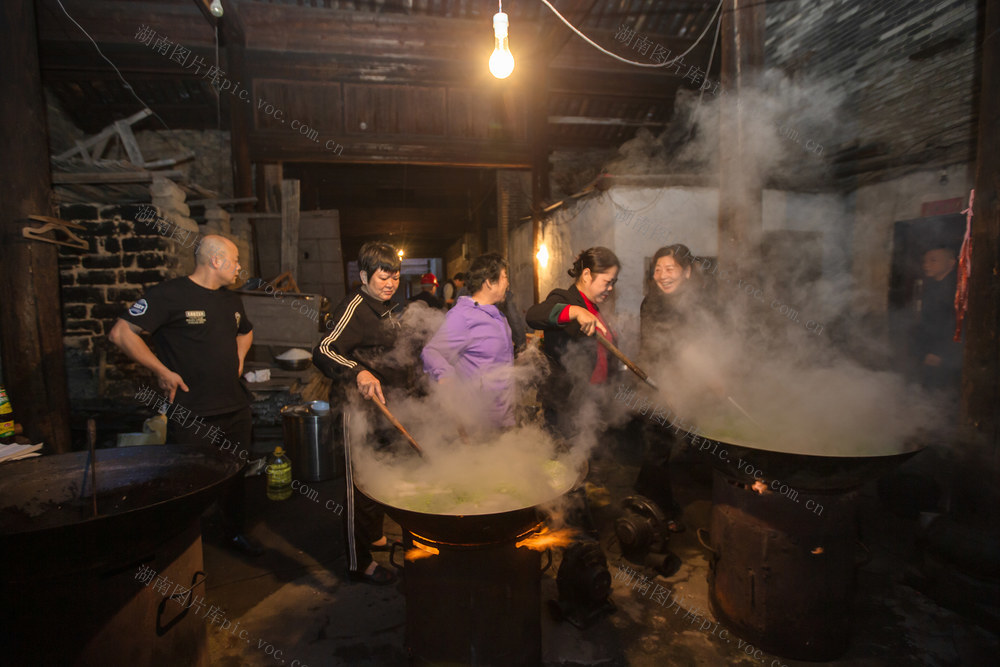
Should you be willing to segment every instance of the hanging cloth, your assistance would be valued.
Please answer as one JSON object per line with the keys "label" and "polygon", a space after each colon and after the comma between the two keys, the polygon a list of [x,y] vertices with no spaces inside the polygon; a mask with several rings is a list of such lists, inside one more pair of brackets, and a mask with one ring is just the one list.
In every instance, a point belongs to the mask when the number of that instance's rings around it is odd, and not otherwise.
{"label": "hanging cloth", "polygon": [[955,298],[956,327],[953,339],[956,343],[961,341],[963,324],[968,306],[968,296],[969,280],[971,272],[971,258],[972,246],[971,225],[973,217],[974,189],[970,191],[968,208],[964,211],[967,217],[967,224],[965,234],[959,255],[957,278],[957,286]]}

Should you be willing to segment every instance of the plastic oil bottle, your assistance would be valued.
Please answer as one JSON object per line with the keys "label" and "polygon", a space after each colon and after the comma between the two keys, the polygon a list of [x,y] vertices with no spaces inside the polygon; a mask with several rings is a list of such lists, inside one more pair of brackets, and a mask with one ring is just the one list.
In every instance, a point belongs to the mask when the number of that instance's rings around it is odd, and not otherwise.
{"label": "plastic oil bottle", "polygon": [[266,469],[267,489],[267,497],[272,500],[281,500],[288,499],[292,493],[291,483],[292,479],[291,463],[281,446],[277,446],[269,460],[269,464]]}
{"label": "plastic oil bottle", "polygon": [[14,442],[15,430],[15,416],[3,385],[0,385],[0,443],[6,444]]}

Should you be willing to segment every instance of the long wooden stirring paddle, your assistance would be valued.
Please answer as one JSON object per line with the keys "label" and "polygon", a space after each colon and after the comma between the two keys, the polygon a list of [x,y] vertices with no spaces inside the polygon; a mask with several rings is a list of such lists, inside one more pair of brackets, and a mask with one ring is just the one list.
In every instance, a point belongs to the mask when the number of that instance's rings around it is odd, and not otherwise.
{"label": "long wooden stirring paddle", "polygon": [[598,332],[596,330],[594,334],[598,340],[609,352],[623,363],[637,376],[652,388],[658,392],[665,408],[674,415],[678,414],[666,400],[666,398],[659,388],[640,367],[633,362],[616,347],[613,343]]}
{"label": "long wooden stirring paddle", "polygon": [[644,382],[654,389],[659,390],[659,388],[649,377],[645,372],[625,355],[609,340],[595,330],[594,334],[598,340],[609,352],[623,363]]}
{"label": "long wooden stirring paddle", "polygon": [[421,457],[425,454],[422,449],[411,435],[395,417],[390,411],[387,406],[380,401],[377,397],[372,397],[372,402],[374,402],[393,426],[403,434],[411,446]]}

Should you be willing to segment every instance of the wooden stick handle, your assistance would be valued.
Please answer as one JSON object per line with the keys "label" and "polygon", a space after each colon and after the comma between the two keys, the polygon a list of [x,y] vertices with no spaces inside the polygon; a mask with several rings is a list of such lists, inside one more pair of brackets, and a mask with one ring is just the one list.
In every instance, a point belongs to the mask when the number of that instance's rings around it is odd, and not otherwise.
{"label": "wooden stick handle", "polygon": [[623,363],[642,380],[654,388],[659,388],[649,378],[647,374],[619,350],[613,343],[598,332],[595,331],[595,335],[600,343],[614,356]]}
{"label": "wooden stick handle", "polygon": [[380,401],[377,397],[372,397],[372,400],[382,412],[391,424],[405,436],[411,446],[423,457],[423,450],[400,422],[392,415],[387,406]]}

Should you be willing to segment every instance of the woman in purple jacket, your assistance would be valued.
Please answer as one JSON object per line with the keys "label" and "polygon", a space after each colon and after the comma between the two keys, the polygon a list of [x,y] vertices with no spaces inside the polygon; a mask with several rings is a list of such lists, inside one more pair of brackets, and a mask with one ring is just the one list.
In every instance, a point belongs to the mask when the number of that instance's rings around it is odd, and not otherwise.
{"label": "woman in purple jacket", "polygon": [[491,253],[475,258],[468,272],[466,286],[472,296],[461,296],[447,315],[443,324],[421,352],[425,372],[436,382],[457,380],[465,387],[478,391],[488,413],[490,425],[496,428],[514,426],[514,391],[512,375],[513,353],[511,329],[505,317],[496,306],[504,299],[509,284],[507,263],[499,254]]}

